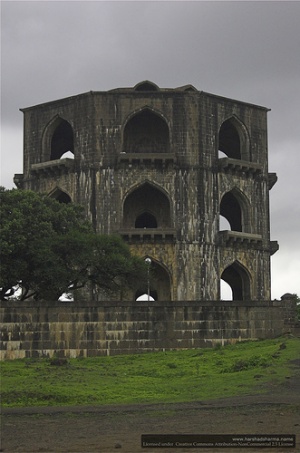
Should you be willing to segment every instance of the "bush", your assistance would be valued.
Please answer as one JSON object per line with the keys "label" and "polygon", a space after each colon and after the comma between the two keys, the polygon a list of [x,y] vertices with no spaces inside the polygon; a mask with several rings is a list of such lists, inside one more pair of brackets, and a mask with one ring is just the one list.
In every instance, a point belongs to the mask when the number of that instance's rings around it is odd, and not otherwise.
{"label": "bush", "polygon": [[254,356],[247,359],[241,359],[237,360],[230,366],[226,369],[222,371],[225,372],[238,372],[251,369],[254,368],[261,367],[265,368],[271,365],[272,359],[270,358],[258,356]]}
{"label": "bush", "polygon": [[69,363],[68,359],[63,357],[59,358],[58,357],[54,357],[50,359],[50,365],[53,366],[65,366],[69,365]]}

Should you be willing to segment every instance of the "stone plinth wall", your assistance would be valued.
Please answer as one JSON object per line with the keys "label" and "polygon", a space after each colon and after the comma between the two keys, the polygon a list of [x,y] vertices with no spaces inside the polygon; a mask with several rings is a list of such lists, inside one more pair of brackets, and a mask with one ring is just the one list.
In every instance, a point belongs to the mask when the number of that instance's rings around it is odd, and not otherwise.
{"label": "stone plinth wall", "polygon": [[296,316],[296,301],[259,301],[239,302],[235,301],[183,302],[100,302],[91,306],[86,302],[26,302],[1,302],[1,359],[15,359],[27,357],[51,357],[55,355],[68,357],[91,356],[101,356],[163,350],[210,347],[218,343],[224,344],[248,340],[271,338],[293,330]]}

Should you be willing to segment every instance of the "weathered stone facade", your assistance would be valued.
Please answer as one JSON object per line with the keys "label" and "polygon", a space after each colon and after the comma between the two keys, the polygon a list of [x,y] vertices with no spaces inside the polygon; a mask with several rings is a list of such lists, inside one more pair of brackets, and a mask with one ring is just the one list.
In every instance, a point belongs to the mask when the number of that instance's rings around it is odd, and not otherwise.
{"label": "weathered stone facade", "polygon": [[[151,295],[157,300],[188,301],[211,301],[220,299],[220,279],[231,285],[234,300],[270,300],[270,257],[278,248],[277,242],[270,241],[269,212],[269,190],[276,181],[276,174],[268,174],[267,109],[262,107],[202,92],[189,85],[174,89],[163,89],[146,80],[132,88],[122,88],[104,92],[90,92],[24,109],[24,174],[15,176],[15,183],[19,187],[46,193],[63,202],[75,202],[83,205],[96,230],[101,233],[120,233],[136,254],[152,259]],[[220,216],[225,217],[230,225],[227,230],[220,231]],[[142,287],[126,297],[131,301],[147,290]]]}
{"label": "weathered stone facade", "polygon": [[144,302],[126,301],[120,302],[104,301],[91,305],[90,301],[78,301],[70,303],[54,302],[47,304],[43,301],[4,301],[0,308],[1,341],[0,346],[0,360],[9,360],[34,357],[52,357],[56,355],[64,357],[74,357],[101,356],[178,349],[203,348],[249,340],[272,338],[289,333],[299,336],[299,322],[297,325],[297,311],[295,298],[278,301],[190,301]]}

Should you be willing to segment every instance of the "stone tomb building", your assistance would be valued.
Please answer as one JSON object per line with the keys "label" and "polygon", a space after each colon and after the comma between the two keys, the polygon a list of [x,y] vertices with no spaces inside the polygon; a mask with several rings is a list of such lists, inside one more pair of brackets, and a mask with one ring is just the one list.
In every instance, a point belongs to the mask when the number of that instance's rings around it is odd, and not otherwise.
{"label": "stone tomb building", "polygon": [[[150,81],[144,81],[131,88],[119,88],[104,92],[90,92],[22,109],[24,116],[24,172],[14,176],[17,187],[46,193],[62,202],[75,202],[82,205],[98,233],[118,233],[129,243],[133,252],[152,261],[150,292],[156,301],[207,301],[220,299],[220,281],[224,280],[231,287],[234,300],[270,300],[270,257],[278,248],[277,242],[270,240],[269,191],[276,181],[276,174],[268,173],[267,108],[202,92],[189,85],[173,89],[159,87]],[[138,286],[135,291],[127,295],[127,300],[134,300],[148,289]]]}

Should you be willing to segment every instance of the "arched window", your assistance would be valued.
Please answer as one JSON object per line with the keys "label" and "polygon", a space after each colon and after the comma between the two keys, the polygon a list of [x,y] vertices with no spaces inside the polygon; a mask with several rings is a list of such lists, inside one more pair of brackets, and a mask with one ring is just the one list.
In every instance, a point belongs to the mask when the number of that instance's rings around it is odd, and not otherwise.
{"label": "arched window", "polygon": [[124,228],[171,228],[171,222],[170,203],[168,198],[164,192],[147,182],[146,182],[131,192],[126,198],[124,202],[123,213],[123,224]]}
{"label": "arched window", "polygon": [[249,140],[247,131],[245,126],[235,117],[232,117],[227,120],[223,122],[219,131],[219,144],[218,148],[219,154],[218,158],[227,157],[233,159],[240,159],[250,161],[249,150]]}
{"label": "arched window", "polygon": [[236,260],[232,265],[228,266],[223,272],[220,278],[229,285],[232,291],[232,300],[251,300],[250,279],[250,275],[248,271]]}
{"label": "arched window", "polygon": [[63,158],[74,158],[74,142],[73,131],[72,127],[69,122],[65,120],[58,116],[55,116],[48,124],[45,129],[43,134],[42,143],[42,151],[41,162],[44,162],[52,160],[57,160]]}
{"label": "arched window", "polygon": [[157,222],[155,216],[148,212],[143,212],[142,214],[138,216],[135,222],[135,228],[157,228]]}
{"label": "arched window", "polygon": [[[251,232],[250,229],[251,222],[250,221],[251,215],[251,211],[250,204],[246,197],[238,189],[234,188],[234,189],[224,194],[221,201],[220,206],[220,216],[227,220],[229,224],[232,231],[243,232]],[[224,219],[220,225],[225,224]]]}
{"label": "arched window", "polygon": [[72,202],[71,197],[65,192],[58,188],[54,189],[49,195],[49,197],[53,198],[60,202],[60,203],[64,203],[67,204]]}
{"label": "arched window", "polygon": [[239,203],[237,199],[232,192],[227,192],[222,198],[220,208],[220,215],[224,217],[230,224],[231,230],[236,231],[242,232],[242,211]]}
{"label": "arched window", "polygon": [[[171,281],[169,273],[167,269],[160,263],[152,259],[151,260],[151,264],[149,284],[149,295],[156,301],[166,301],[171,300]],[[138,287],[136,291],[134,296],[136,301],[141,295],[144,301],[148,301],[148,284],[146,283]]]}
{"label": "arched window", "polygon": [[169,152],[169,129],[165,120],[159,115],[147,108],[133,116],[127,123],[124,129],[123,151],[127,153],[164,153]]}
{"label": "arched window", "polygon": [[51,149],[50,160],[60,159],[66,152],[74,154],[73,131],[71,126],[66,120],[62,120],[56,128],[53,133],[51,140]]}
{"label": "arched window", "polygon": [[197,92],[197,90],[194,86],[190,85],[188,85],[184,90],[184,91],[189,92]]}

